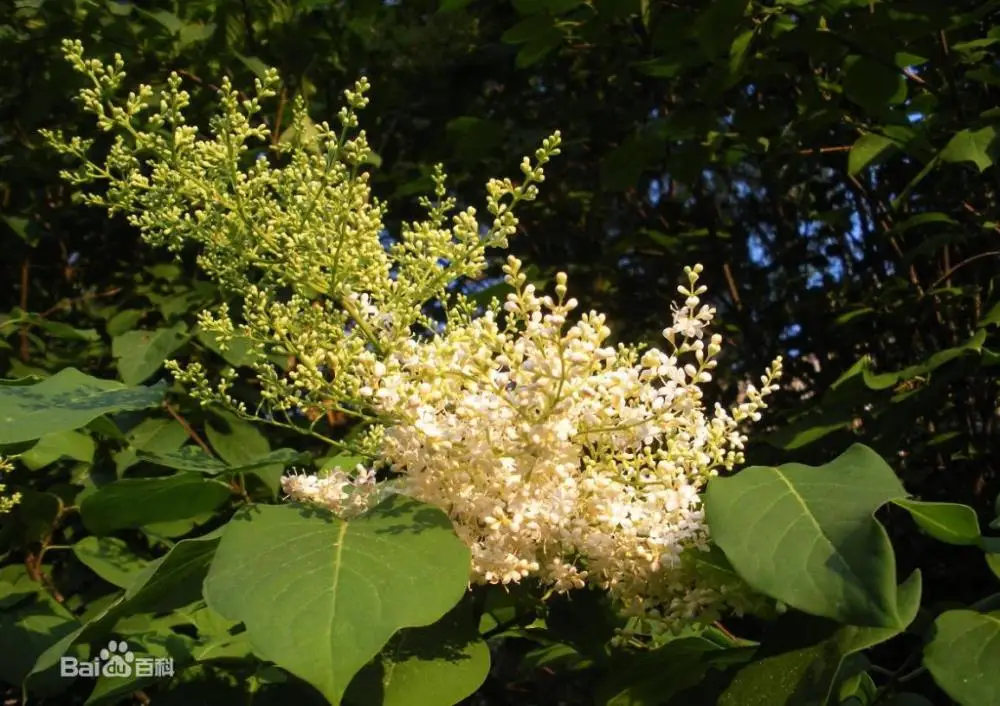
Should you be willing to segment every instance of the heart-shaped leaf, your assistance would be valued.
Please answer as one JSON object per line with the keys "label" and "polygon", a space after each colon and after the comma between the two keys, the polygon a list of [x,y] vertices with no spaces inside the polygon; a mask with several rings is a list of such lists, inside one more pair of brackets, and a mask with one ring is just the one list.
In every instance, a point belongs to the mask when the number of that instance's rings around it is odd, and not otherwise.
{"label": "heart-shaped leaf", "polygon": [[713,478],[705,496],[706,514],[713,538],[741,577],[758,590],[805,612],[850,624],[877,627],[897,627],[903,623],[896,601],[896,561],[885,529],[872,516],[886,502],[905,497],[905,491],[890,467],[872,450],[859,444],[826,465],[815,467],[792,463],[779,467],[749,467],[730,477]]}
{"label": "heart-shaped leaf", "polygon": [[964,706],[975,706],[1000,703],[1000,672],[997,668],[1000,663],[1000,612],[982,613],[970,610],[951,610],[940,615],[934,622],[932,637],[924,652],[924,664],[939,686],[953,699]]}
{"label": "heart-shaped leaf", "polygon": [[222,616],[245,623],[256,655],[285,669],[316,687],[331,703],[338,704],[351,679],[399,629],[433,624],[458,602],[468,586],[470,552],[456,536],[445,513],[408,498],[395,495],[365,515],[347,522],[319,510],[293,506],[257,506],[238,515],[228,524],[205,585],[206,601]]}

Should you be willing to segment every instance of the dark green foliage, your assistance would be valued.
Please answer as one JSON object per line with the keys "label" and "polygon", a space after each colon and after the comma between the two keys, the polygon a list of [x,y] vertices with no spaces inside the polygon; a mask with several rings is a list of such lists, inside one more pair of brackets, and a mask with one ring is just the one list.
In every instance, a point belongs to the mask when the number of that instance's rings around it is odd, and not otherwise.
{"label": "dark green foliage", "polygon": [[[24,498],[0,523],[0,695],[18,704],[24,687],[35,703],[175,703],[320,703],[345,691],[350,704],[443,704],[478,689],[468,704],[880,704],[993,704],[1000,692],[1000,499],[997,365],[1000,361],[1000,170],[1000,34],[993,0],[589,0],[363,0],[350,2],[274,0],[19,0],[0,4],[0,452],[24,455],[4,481]],[[133,81],[161,84],[171,69],[183,74],[201,111],[224,74],[241,87],[272,65],[287,79],[269,120],[280,137],[295,95],[307,97],[313,116],[331,120],[341,91],[365,72],[374,85],[366,128],[381,163],[372,187],[391,206],[390,230],[417,213],[415,195],[429,191],[432,163],[443,160],[461,204],[481,205],[481,184],[557,128],[565,144],[512,246],[541,283],[565,268],[582,304],[607,312],[617,339],[656,341],[682,266],[700,261],[728,343],[712,394],[730,401],[747,374],[783,354],[786,378],[747,454],[753,468],[713,482],[706,507],[721,550],[713,560],[784,604],[776,620],[727,618],[704,632],[611,647],[619,619],[594,595],[540,603],[532,587],[478,589],[440,620],[462,588],[447,572],[435,578],[456,594],[438,606],[403,588],[425,568],[412,555],[378,591],[399,612],[380,616],[378,639],[354,642],[344,662],[323,631],[360,629],[375,610],[359,601],[323,622],[300,619],[283,634],[283,611],[311,598],[308,561],[292,556],[295,572],[285,572],[278,539],[299,532],[338,533],[342,526],[286,508],[238,509],[275,500],[279,476],[290,464],[337,464],[320,446],[281,431],[246,426],[190,403],[162,371],[167,356],[216,368],[245,361],[238,345],[221,355],[195,318],[222,295],[196,276],[191,252],[179,262],[143,244],[128,224],[79,205],[37,132],[44,127],[95,138],[71,98],[79,86],[58,49],[63,37],[82,38],[96,55],[123,53]],[[115,634],[138,654],[174,658],[175,678],[63,680],[53,668],[63,653],[87,657]],[[391,499],[375,521],[410,526],[414,547],[440,542],[443,565],[463,559],[425,510],[395,508]],[[269,580],[295,588],[286,597],[252,593]],[[347,681],[396,629],[403,628],[348,687]],[[286,510],[294,516],[277,532],[258,533]],[[327,435],[344,433],[333,414],[320,422]],[[244,566],[255,550],[271,562]]]}

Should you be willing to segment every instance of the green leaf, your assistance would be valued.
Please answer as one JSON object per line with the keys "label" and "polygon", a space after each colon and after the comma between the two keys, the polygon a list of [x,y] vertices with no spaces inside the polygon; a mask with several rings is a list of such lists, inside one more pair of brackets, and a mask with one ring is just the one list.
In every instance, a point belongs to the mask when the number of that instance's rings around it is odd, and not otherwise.
{"label": "green leaf", "polygon": [[986,553],[985,557],[987,565],[996,577],[1000,579],[1000,553]]}
{"label": "green leaf", "polygon": [[139,461],[138,454],[142,452],[153,454],[163,454],[172,452],[178,449],[188,440],[189,434],[180,423],[172,419],[161,419],[147,418],[129,431],[126,438],[129,446],[118,453],[113,454],[116,466],[117,476],[121,477],[124,472]]}
{"label": "green leaf", "polygon": [[[195,642],[191,637],[175,633],[166,628],[135,635],[128,635],[127,647],[136,660],[143,659],[167,658],[173,660],[174,671],[180,671],[190,659],[191,650]],[[110,706],[122,703],[123,699],[151,684],[170,681],[170,676],[138,675],[134,671],[128,676],[117,676],[113,677],[101,675],[83,706],[99,706],[103,704]]]}
{"label": "green leaf", "polygon": [[895,141],[885,136],[873,133],[864,134],[852,145],[848,159],[848,175],[855,175],[862,171],[873,162],[896,147]]}
{"label": "green leaf", "polygon": [[534,37],[521,48],[516,57],[515,63],[518,68],[524,68],[535,64],[559,46],[562,42],[562,34],[554,29],[551,30],[541,35]]}
{"label": "green leaf", "polygon": [[3,516],[0,522],[0,551],[6,551],[6,542],[12,541],[24,545],[43,540],[51,535],[53,527],[63,508],[62,500],[53,493],[37,491],[31,488],[21,488],[21,501],[15,505],[11,513]]}
{"label": "green leaf", "polygon": [[11,324],[15,321],[23,321],[25,324],[41,328],[54,337],[69,340],[92,342],[100,341],[100,334],[94,329],[80,329],[58,321],[53,321],[38,314],[28,313],[16,308],[12,310],[12,319],[5,323]]}
{"label": "green leaf", "polygon": [[850,425],[858,417],[853,405],[841,404],[830,404],[826,408],[818,407],[809,411],[773,432],[762,437],[763,442],[785,450],[794,450],[816,442]]}
{"label": "green leaf", "polygon": [[270,444],[261,432],[250,422],[226,413],[219,413],[217,420],[210,421],[206,427],[206,434],[211,445],[218,455],[230,465],[237,466],[255,462],[271,452]]}
{"label": "green leaf", "polygon": [[31,580],[25,572],[23,566],[9,566],[0,571],[0,596],[16,593],[21,597],[17,604],[0,605],[0,661],[0,680],[9,684],[20,684],[30,671],[37,658],[47,650],[78,628],[79,623],[67,609],[49,596],[37,582]]}
{"label": "green leaf", "polygon": [[730,48],[735,26],[741,22],[750,4],[749,0],[717,0],[713,2],[704,4],[703,9],[693,24],[692,29],[695,37],[705,53],[709,57],[718,56]]}
{"label": "green leaf", "polygon": [[946,543],[956,545],[975,545],[979,543],[980,533],[978,518],[974,510],[966,505],[951,503],[925,502],[907,499],[894,499],[894,504],[908,511],[920,528],[933,538]]}
{"label": "green leaf", "polygon": [[180,541],[162,558],[149,564],[142,572],[138,573],[124,594],[94,616],[84,625],[55,643],[39,656],[31,670],[31,674],[41,673],[58,663],[61,656],[75,644],[89,644],[104,638],[123,618],[144,613],[166,613],[200,599],[204,580],[219,540],[217,532],[200,538]]}
{"label": "green leaf", "polygon": [[984,552],[987,565],[996,576],[1000,579],[1000,537],[980,537],[979,542],[980,547]]}
{"label": "green leaf", "polygon": [[152,330],[139,330],[131,331],[114,338],[112,342],[112,356],[118,360],[117,367],[123,382],[130,385],[136,385],[146,380],[158,371],[166,359],[187,341],[186,326],[181,323],[171,327]]}
{"label": "green leaf", "polygon": [[365,515],[347,522],[324,512],[295,506],[257,506],[236,516],[228,525],[204,587],[208,605],[224,616],[245,623],[256,654],[312,684],[334,704],[339,702],[352,677],[375,656],[398,629],[430,625],[449,611],[465,593],[470,563],[469,549],[456,537],[447,516],[435,508],[396,495]]}
{"label": "green leaf", "polygon": [[245,337],[234,336],[228,343],[224,351],[220,345],[217,334],[199,328],[197,335],[197,340],[214,352],[222,357],[231,365],[237,367],[248,365],[258,357],[255,350],[253,341]]}
{"label": "green leaf", "polygon": [[192,44],[204,41],[208,39],[214,34],[216,27],[215,23],[206,23],[193,22],[184,25],[180,31],[178,44],[179,48],[184,48]]}
{"label": "green leaf", "polygon": [[269,67],[262,60],[255,56],[245,56],[237,52],[233,52],[237,59],[259,79],[264,79]]}
{"label": "green leaf", "polygon": [[84,564],[107,582],[122,588],[128,588],[136,577],[146,568],[148,562],[134,554],[123,540],[111,537],[101,537],[87,536],[73,545],[74,555]]}
{"label": "green leaf", "polygon": [[44,231],[34,220],[18,216],[0,216],[0,221],[4,222],[11,230],[29,246],[34,247],[41,238]]}
{"label": "green leaf", "polygon": [[87,495],[80,504],[80,512],[85,526],[94,534],[101,535],[125,528],[132,528],[155,523],[186,519],[216,509],[229,498],[231,491],[228,484],[191,473],[180,473],[169,477],[161,478],[122,479],[108,484]]}
{"label": "green leaf", "polygon": [[185,24],[177,15],[164,10],[152,11],[148,11],[136,6],[134,6],[139,13],[153,20],[169,31],[169,33],[174,35],[178,34]]}
{"label": "green leaf", "polygon": [[650,706],[667,703],[672,697],[703,680],[711,668],[742,662],[754,652],[752,648],[724,649],[701,637],[680,637],[644,654],[634,655],[621,659],[608,670],[608,676],[595,686],[595,702],[603,706]]}
{"label": "green leaf", "polygon": [[93,438],[88,434],[77,431],[71,430],[44,436],[30,449],[19,456],[20,462],[30,469],[35,470],[42,468],[62,459],[67,458],[86,463],[92,463],[96,447]]}
{"label": "green leaf", "polygon": [[41,438],[46,435],[81,428],[104,413],[139,410],[159,405],[163,401],[165,386],[127,387],[118,382],[91,377],[73,368],[67,368],[37,384],[0,385],[0,444],[12,444]]}
{"label": "green leaf", "polygon": [[448,12],[452,12],[463,9],[470,4],[471,0],[440,0],[438,11],[443,13]]}
{"label": "green leaf", "polygon": [[319,465],[319,471],[325,471],[339,469],[348,472],[353,472],[359,464],[363,464],[368,461],[367,457],[344,454],[338,454],[333,456],[322,459]]}
{"label": "green leaf", "polygon": [[997,142],[997,131],[995,127],[989,126],[976,131],[965,129],[955,134],[942,151],[940,157],[944,162],[973,162],[981,173],[993,164],[993,156]]}
{"label": "green leaf", "polygon": [[427,627],[404,629],[395,635],[382,652],[376,665],[365,667],[351,683],[346,696],[350,701],[373,706],[453,706],[474,693],[484,681],[490,669],[490,652],[487,643],[479,638],[468,602],[462,602],[444,618]]}
{"label": "green leaf", "polygon": [[105,6],[110,13],[117,16],[127,16],[131,14],[133,7],[130,2],[123,2],[120,0],[105,0]]}
{"label": "green leaf", "polygon": [[979,321],[976,326],[980,328],[991,325],[996,325],[1000,324],[1000,302],[997,302]]}
{"label": "green leaf", "polygon": [[862,358],[866,361],[863,371],[863,379],[867,387],[873,390],[883,390],[897,385],[903,381],[926,375],[949,362],[972,353],[980,354],[988,333],[980,328],[970,339],[958,346],[938,351],[921,363],[909,366],[901,371],[876,374],[870,370],[870,358]]}
{"label": "green leaf", "polygon": [[793,463],[777,467],[749,467],[730,477],[712,478],[705,496],[706,515],[713,538],[741,577],[758,590],[804,612],[855,625],[895,628],[903,621],[896,603],[895,558],[884,528],[872,516],[884,503],[907,495],[890,467],[872,450],[857,443],[830,463],[816,467]]}
{"label": "green leaf", "polygon": [[742,74],[747,54],[752,40],[755,34],[755,30],[747,30],[736,37],[732,43],[730,49],[729,63],[730,81],[733,82],[739,79]]}
{"label": "green leaf", "polygon": [[1000,612],[980,613],[970,610],[951,610],[942,614],[934,621],[931,639],[924,651],[924,664],[938,685],[950,697],[964,706],[977,706],[1000,703],[1000,635]]}
{"label": "green leaf", "polygon": [[635,70],[647,76],[658,78],[672,78],[682,71],[687,65],[682,61],[673,59],[658,58],[633,63],[632,66]]}
{"label": "green leaf", "polygon": [[504,33],[501,38],[502,42],[510,44],[520,44],[529,42],[537,38],[547,36],[553,29],[553,23],[552,19],[544,15],[534,15],[519,22]]}
{"label": "green leaf", "polygon": [[239,465],[231,465],[221,462],[205,453],[201,448],[194,446],[186,446],[175,452],[162,454],[139,452],[139,458],[144,461],[164,467],[182,471],[188,471],[210,475],[217,475],[227,473],[255,472],[276,466],[281,469],[303,457],[303,454],[287,448],[278,449],[253,460]]}
{"label": "green leaf", "polygon": [[955,225],[956,221],[944,213],[936,212],[925,212],[913,216],[895,225],[892,230],[895,233],[902,234],[913,228],[930,223],[944,223],[950,225]]}
{"label": "green leaf", "polygon": [[719,706],[796,706],[808,704],[826,704],[844,664],[846,658],[888,640],[902,632],[915,618],[919,609],[922,583],[920,573],[915,571],[896,591],[901,624],[890,628],[870,628],[836,624],[828,620],[790,612],[777,620],[765,635],[753,660],[739,671],[718,702]]}
{"label": "green leaf", "polygon": [[869,58],[854,55],[847,58],[844,65],[846,71],[843,83],[844,90],[848,98],[875,114],[883,112],[887,106],[903,103],[907,96],[907,87],[905,78],[900,70]]}
{"label": "green leaf", "polygon": [[187,445],[175,451],[164,453],[142,452],[137,453],[137,459],[155,465],[180,471],[186,471],[208,475],[218,475],[223,473],[231,467],[207,454],[202,448],[192,445]]}
{"label": "green leaf", "polygon": [[146,310],[136,309],[125,309],[114,314],[107,322],[105,329],[110,336],[115,337],[133,329],[146,314]]}

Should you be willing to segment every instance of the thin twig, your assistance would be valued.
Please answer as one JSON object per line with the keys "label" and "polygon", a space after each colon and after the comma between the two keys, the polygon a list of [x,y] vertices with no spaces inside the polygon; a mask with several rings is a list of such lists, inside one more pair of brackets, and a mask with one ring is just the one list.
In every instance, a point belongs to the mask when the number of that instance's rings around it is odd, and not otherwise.
{"label": "thin twig", "polygon": [[950,268],[942,275],[930,285],[929,290],[934,288],[943,281],[947,279],[956,271],[962,267],[976,260],[993,256],[1000,256],[1000,251],[990,251],[977,254],[970,257]]}
{"label": "thin twig", "polygon": [[737,311],[742,311],[742,304],[737,286],[731,270],[730,264],[728,262],[723,265],[724,273],[730,293]]}
{"label": "thin twig", "polygon": [[214,454],[209,446],[173,406],[164,401],[164,407],[171,415],[183,428],[189,436],[205,453],[214,458]]}
{"label": "thin twig", "polygon": [[118,287],[102,292],[89,293],[73,299],[65,299],[59,302],[47,310],[38,314],[39,318],[46,318],[60,310],[71,307],[77,303],[82,303],[91,299],[101,298],[115,295],[122,291],[122,287]]}
{"label": "thin twig", "polygon": [[841,152],[846,152],[850,150],[852,146],[850,145],[843,145],[839,146],[832,146],[809,149],[804,149],[799,151],[799,154],[805,155],[816,154],[836,153]]}

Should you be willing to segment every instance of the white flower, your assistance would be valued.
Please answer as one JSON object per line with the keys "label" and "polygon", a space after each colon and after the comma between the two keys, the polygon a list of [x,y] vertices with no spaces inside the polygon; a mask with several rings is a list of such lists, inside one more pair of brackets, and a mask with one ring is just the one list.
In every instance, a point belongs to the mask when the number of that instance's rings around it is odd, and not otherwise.
{"label": "white flower", "polygon": [[[371,381],[378,410],[396,421],[386,429],[380,453],[403,477],[404,492],[445,509],[472,550],[474,581],[509,584],[533,575],[559,593],[590,583],[609,591],[632,614],[684,622],[708,605],[736,599],[737,592],[709,586],[685,556],[708,548],[709,538],[700,504],[700,490],[718,468],[731,469],[742,460],[743,440],[736,423],[757,413],[780,370],[780,359],[771,367],[762,389],[731,414],[718,406],[706,416],[698,386],[722,346],[715,335],[707,348],[700,339],[714,312],[705,306],[691,316],[693,294],[665,333],[673,352],[649,349],[640,356],[627,347],[616,351],[602,346],[609,333],[602,316],[592,311],[567,328],[570,303],[539,296],[524,282],[517,259],[508,259],[507,280],[515,289],[505,305],[510,317],[502,330],[492,315],[470,320],[385,361],[392,374]],[[696,363],[681,359],[693,353]]]}

